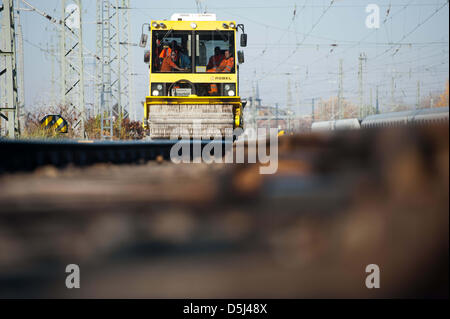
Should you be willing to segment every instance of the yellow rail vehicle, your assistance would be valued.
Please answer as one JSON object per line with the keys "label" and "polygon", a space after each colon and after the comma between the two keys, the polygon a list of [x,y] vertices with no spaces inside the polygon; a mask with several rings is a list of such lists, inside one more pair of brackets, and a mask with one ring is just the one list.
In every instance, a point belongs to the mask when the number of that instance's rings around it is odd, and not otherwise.
{"label": "yellow rail vehicle", "polygon": [[[245,104],[239,95],[239,65],[244,62],[243,51],[237,51],[236,39],[239,29],[241,29],[240,46],[245,48],[247,40],[243,25],[238,25],[233,21],[217,21],[214,14],[174,14],[170,20],[152,21],[149,26],[150,36],[150,50],[146,51],[144,61],[149,64],[149,94],[146,98],[144,108],[144,127],[151,139],[164,139],[185,137],[204,138],[223,136],[230,130],[243,126],[242,114]],[[147,47],[148,36],[142,33],[140,47]]]}

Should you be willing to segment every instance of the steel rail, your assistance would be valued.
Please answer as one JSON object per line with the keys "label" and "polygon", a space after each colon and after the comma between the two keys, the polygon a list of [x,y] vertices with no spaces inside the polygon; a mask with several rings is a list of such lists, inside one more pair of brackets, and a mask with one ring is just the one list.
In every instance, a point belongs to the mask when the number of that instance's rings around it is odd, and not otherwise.
{"label": "steel rail", "polygon": [[39,167],[50,165],[61,168],[70,164],[76,166],[86,166],[99,163],[126,164],[141,163],[158,159],[169,160],[172,147],[177,143],[189,143],[190,157],[191,161],[195,144],[201,151],[207,144],[214,143],[220,143],[222,148],[222,154],[225,154],[226,144],[232,144],[232,142],[222,140],[218,141],[202,140],[171,140],[122,142],[118,141],[60,140],[18,140],[0,139],[0,174],[10,172],[27,171],[31,171]]}

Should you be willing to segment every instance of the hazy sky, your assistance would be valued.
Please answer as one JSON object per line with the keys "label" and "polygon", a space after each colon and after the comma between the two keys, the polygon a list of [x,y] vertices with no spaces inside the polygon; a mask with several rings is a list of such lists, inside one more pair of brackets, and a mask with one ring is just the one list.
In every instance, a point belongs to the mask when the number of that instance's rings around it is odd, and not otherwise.
{"label": "hazy sky", "polygon": [[[367,102],[378,84],[382,105],[389,103],[391,94],[391,82],[394,77],[396,99],[411,104],[415,103],[417,92],[417,82],[420,81],[422,97],[436,91],[442,91],[448,77],[449,49],[449,9],[447,0],[384,0],[380,1],[344,0],[279,0],[275,1],[261,0],[244,1],[240,0],[205,0],[200,3],[204,11],[216,13],[218,20],[234,20],[238,23],[243,23],[248,37],[248,46],[245,50],[246,63],[241,66],[241,96],[246,97],[252,94],[252,86],[258,81],[261,97],[265,105],[279,104],[283,108],[287,101],[287,82],[291,82],[291,100],[299,113],[309,112],[312,98],[336,96],[338,87],[338,75],[339,59],[343,60],[343,74],[344,97],[358,102],[358,57],[363,51],[367,57],[364,70],[364,91]],[[35,12],[22,12],[22,21],[24,32],[26,105],[40,104],[52,97],[51,73],[53,57],[39,48],[46,48],[53,42],[57,45],[57,35],[49,22]],[[169,19],[173,13],[196,13],[198,7],[195,0],[167,0],[163,1],[131,0],[131,17],[134,43],[139,41],[141,25],[153,19]],[[133,63],[136,104],[141,111],[140,103],[148,93],[148,67],[143,62],[143,48],[133,47]],[[95,51],[95,0],[84,0],[83,5],[84,44],[90,51]],[[369,4],[377,4],[380,8],[380,29],[368,29],[365,23],[367,15],[365,7]],[[28,0],[35,6],[59,18],[60,10],[60,0]],[[86,76],[87,102],[92,102],[92,81]],[[93,59],[86,58],[86,72],[94,73]],[[55,77],[58,82],[59,65],[55,62]],[[59,89],[54,87],[54,96],[58,97]]]}

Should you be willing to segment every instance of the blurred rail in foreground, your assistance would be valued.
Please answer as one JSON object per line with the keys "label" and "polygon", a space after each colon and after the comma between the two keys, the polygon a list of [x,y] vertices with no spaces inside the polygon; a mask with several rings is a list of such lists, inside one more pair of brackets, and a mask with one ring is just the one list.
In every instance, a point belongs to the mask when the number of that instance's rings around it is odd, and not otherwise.
{"label": "blurred rail in foreground", "polygon": [[[117,141],[111,142],[88,140],[69,140],[65,139],[57,140],[18,140],[0,139],[0,173],[8,172],[27,171],[31,171],[37,168],[49,165],[60,168],[63,168],[70,165],[84,167],[99,163],[122,164],[145,163],[149,161],[163,159],[170,160],[170,151],[173,145],[179,142],[187,146],[192,151],[195,142],[201,150],[211,141],[199,140],[187,140],[183,141],[173,140],[158,140],[146,142],[142,141],[124,142]],[[224,153],[227,144],[232,142],[218,141],[213,143],[219,143]]]}
{"label": "blurred rail in foreground", "polygon": [[[99,164],[84,168],[71,167],[61,170],[48,166],[29,173],[4,174],[0,176],[0,297],[133,297],[226,298],[379,297],[448,297],[449,211],[449,130],[448,125],[424,128],[375,129],[355,132],[338,132],[332,135],[287,136],[279,139],[279,171],[273,175],[260,175],[258,164],[222,165],[190,164],[176,165],[169,162],[150,162],[144,165],[121,165]],[[81,267],[81,289],[65,289],[65,265],[76,263]],[[365,288],[365,266],[376,263],[381,269],[381,289]]]}

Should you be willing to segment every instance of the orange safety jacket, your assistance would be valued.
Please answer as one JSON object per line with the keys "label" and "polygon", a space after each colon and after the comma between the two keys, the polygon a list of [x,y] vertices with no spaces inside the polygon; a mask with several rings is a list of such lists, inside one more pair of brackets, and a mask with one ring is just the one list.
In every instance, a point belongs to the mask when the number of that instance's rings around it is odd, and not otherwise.
{"label": "orange safety jacket", "polygon": [[208,70],[207,72],[215,73],[222,72],[231,72],[234,66],[234,59],[235,58],[231,57],[230,58],[222,60],[221,65],[220,63],[219,67]]}
{"label": "orange safety jacket", "polygon": [[177,65],[175,64],[170,56],[166,56],[168,57],[165,57],[162,63],[161,70],[159,71],[164,72],[171,72]]}
{"label": "orange safety jacket", "polygon": [[170,58],[172,51],[170,47],[167,47],[163,49],[160,54],[159,57],[163,59],[169,56]]}
{"label": "orange safety jacket", "polygon": [[225,59],[223,60],[217,69],[217,72],[231,72],[231,71],[234,66],[234,59],[235,58],[231,57],[227,59]]}
{"label": "orange safety jacket", "polygon": [[208,92],[210,95],[213,95],[218,93],[218,89],[217,84],[212,84],[211,83],[210,88]]}

